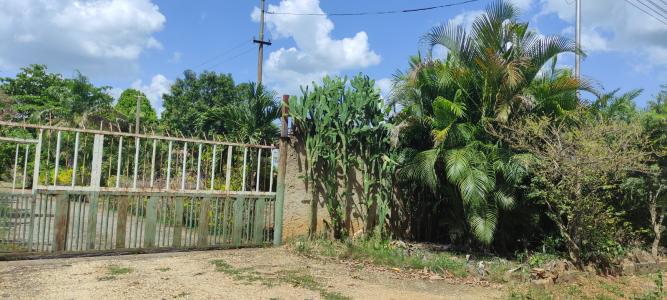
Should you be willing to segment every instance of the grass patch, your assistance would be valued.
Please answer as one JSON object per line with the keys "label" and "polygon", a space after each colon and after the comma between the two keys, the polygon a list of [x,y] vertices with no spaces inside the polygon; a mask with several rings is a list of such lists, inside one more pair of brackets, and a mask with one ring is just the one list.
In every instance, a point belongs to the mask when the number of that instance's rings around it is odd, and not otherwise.
{"label": "grass patch", "polygon": [[123,267],[116,265],[110,265],[106,267],[107,271],[107,275],[101,277],[97,277],[98,281],[107,281],[114,280],[116,279],[118,275],[124,275],[133,272],[133,269],[129,267]]}
{"label": "grass patch", "polygon": [[329,291],[320,284],[312,275],[293,270],[280,272],[284,275],[280,277],[282,282],[290,284],[295,287],[299,287],[319,292],[321,297],[328,300],[346,300],[351,298],[343,295],[339,293]]}
{"label": "grass patch", "polygon": [[133,272],[133,269],[129,267],[123,267],[116,265],[109,265],[108,267],[107,265],[107,270],[108,274],[113,275],[122,275],[127,274]]}
{"label": "grass patch", "polygon": [[168,267],[163,267],[161,268],[156,268],[155,270],[162,272],[166,272],[172,269]]}
{"label": "grass patch", "polygon": [[608,278],[593,276],[582,277],[573,282],[546,286],[535,286],[527,284],[515,284],[510,287],[506,296],[509,299],[594,299],[598,300],[607,299],[624,299],[649,300],[666,299],[667,295],[661,287],[662,275],[659,273],[654,275],[625,277]]}
{"label": "grass patch", "polygon": [[297,253],[307,256],[319,256],[366,261],[376,265],[383,266],[406,269],[421,270],[426,269],[438,274],[449,274],[460,278],[469,276],[465,259],[445,252],[433,253],[426,251],[416,251],[409,253],[404,249],[398,248],[393,246],[387,241],[375,239],[363,240],[358,240],[345,243],[326,240],[308,240],[304,238],[300,238],[292,243],[292,247]]}
{"label": "grass patch", "polygon": [[314,276],[297,270],[289,270],[278,272],[277,277],[273,278],[268,278],[250,268],[236,268],[225,261],[221,259],[211,261],[217,272],[221,272],[231,276],[235,280],[241,281],[245,283],[250,283],[259,282],[267,286],[272,286],[278,283],[282,283],[291,285],[295,287],[299,287],[310,290],[319,292],[321,297],[328,300],[346,300],[350,298],[339,293],[327,290]]}

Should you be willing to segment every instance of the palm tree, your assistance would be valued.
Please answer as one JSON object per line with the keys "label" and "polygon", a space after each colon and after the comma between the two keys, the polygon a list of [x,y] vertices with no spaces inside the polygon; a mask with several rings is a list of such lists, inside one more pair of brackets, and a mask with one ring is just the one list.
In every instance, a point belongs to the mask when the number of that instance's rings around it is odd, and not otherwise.
{"label": "palm tree", "polygon": [[431,52],[438,45],[448,49],[446,60],[417,56],[411,60],[410,71],[396,74],[392,99],[405,107],[397,117],[401,131],[414,131],[416,127],[429,130],[432,138],[429,145],[425,147],[424,142],[404,137],[403,143],[420,151],[405,163],[399,174],[406,179],[423,183],[433,191],[435,197],[458,201],[473,234],[479,241],[487,244],[492,243],[500,209],[509,209],[514,205],[513,188],[525,175],[524,156],[513,154],[484,130],[496,122],[506,122],[516,116],[535,108],[544,110],[569,109],[572,105],[574,94],[582,85],[579,81],[564,73],[544,70],[545,64],[561,53],[578,51],[570,40],[557,36],[542,36],[528,29],[528,23],[517,22],[517,9],[511,4],[504,1],[498,1],[489,5],[484,13],[474,21],[469,32],[460,26],[451,24],[437,25],[421,38]]}

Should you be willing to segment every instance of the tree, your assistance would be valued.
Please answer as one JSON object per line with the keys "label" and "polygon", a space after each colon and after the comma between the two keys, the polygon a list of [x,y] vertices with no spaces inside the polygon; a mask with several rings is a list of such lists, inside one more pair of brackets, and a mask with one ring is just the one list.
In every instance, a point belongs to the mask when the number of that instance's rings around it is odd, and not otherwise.
{"label": "tree", "polygon": [[111,105],[113,98],[106,93],[109,87],[95,87],[85,76],[77,72],[75,78],[63,78],[60,74],[48,73],[45,65],[31,65],[22,69],[14,78],[0,78],[0,89],[14,100],[13,107],[14,115],[12,119],[16,121],[37,123],[46,121],[54,125],[75,126],[98,126],[101,121],[113,121],[117,116]]}
{"label": "tree", "polygon": [[514,206],[513,187],[519,183],[525,170],[517,157],[485,131],[486,124],[495,121],[506,122],[536,107],[544,110],[567,109],[574,105],[561,101],[583,87],[582,83],[566,73],[551,72],[541,78],[539,74],[545,64],[561,53],[578,51],[572,41],[558,36],[541,36],[528,28],[528,24],[517,21],[518,10],[508,2],[497,1],[487,7],[485,13],[475,19],[470,31],[450,23],[433,28],[421,38],[428,47],[443,46],[449,51],[444,62],[428,57],[424,60],[419,56],[412,59],[409,72],[397,74],[393,98],[406,108],[396,117],[401,131],[409,133],[403,142],[406,147],[418,150],[399,172],[404,179],[425,184],[436,198],[455,202],[465,216],[475,238],[486,245],[493,241],[500,209],[509,209]]}
{"label": "tree", "polygon": [[227,105],[220,110],[213,111],[219,115],[209,115],[208,118],[220,120],[226,130],[226,134],[242,141],[248,141],[254,143],[273,143],[280,132],[274,121],[280,116],[280,106],[276,100],[275,93],[266,89],[261,85],[257,85],[254,83],[242,84],[238,86],[240,100],[239,103]]}
{"label": "tree", "polygon": [[530,117],[525,120],[506,124],[498,123],[491,131],[517,151],[521,151],[523,159],[528,165],[531,175],[531,198],[538,200],[546,206],[547,214],[557,226],[560,234],[564,241],[570,258],[575,265],[582,267],[585,263],[592,262],[600,266],[610,265],[613,258],[621,253],[623,240],[619,214],[612,208],[610,200],[621,191],[621,184],[626,176],[634,172],[650,172],[646,164],[651,154],[647,137],[639,124],[610,119],[593,118],[580,111],[574,119],[557,119],[550,117]]}
{"label": "tree", "polygon": [[156,124],[158,120],[157,115],[150,102],[142,92],[134,89],[128,89],[124,90],[114,108],[131,124],[134,124],[136,113],[136,107],[137,97],[140,97],[140,103],[141,107],[140,112],[140,118],[141,126],[151,126]]}
{"label": "tree", "polygon": [[180,132],[186,135],[202,135],[223,134],[230,130],[224,126],[224,122],[218,118],[221,112],[225,106],[239,102],[238,92],[231,75],[205,71],[199,75],[189,69],[183,73],[184,78],[178,78],[170,88],[170,93],[163,95],[164,109],[162,116],[162,122],[166,129]]}

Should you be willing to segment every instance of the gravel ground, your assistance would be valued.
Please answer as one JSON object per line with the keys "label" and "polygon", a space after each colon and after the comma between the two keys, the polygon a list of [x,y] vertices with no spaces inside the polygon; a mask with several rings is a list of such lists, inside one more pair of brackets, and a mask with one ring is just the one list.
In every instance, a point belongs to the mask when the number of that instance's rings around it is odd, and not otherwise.
{"label": "gravel ground", "polygon": [[450,283],[444,280],[427,280],[405,275],[395,271],[336,261],[307,258],[295,255],[282,248],[265,248],[195,252],[149,254],[123,256],[0,262],[0,297],[11,299],[351,299],[482,299],[499,298],[503,294],[499,287],[485,287],[477,285]]}

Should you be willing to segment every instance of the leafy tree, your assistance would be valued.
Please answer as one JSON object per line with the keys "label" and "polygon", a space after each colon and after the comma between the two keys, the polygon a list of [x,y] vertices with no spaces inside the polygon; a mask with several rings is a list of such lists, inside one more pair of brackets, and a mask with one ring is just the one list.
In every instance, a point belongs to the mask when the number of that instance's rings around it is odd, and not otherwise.
{"label": "leafy tree", "polygon": [[223,108],[211,113],[219,113],[219,115],[211,117],[221,121],[223,126],[227,129],[226,134],[243,141],[249,141],[254,143],[263,142],[273,142],[280,132],[274,121],[280,116],[280,105],[275,101],[276,97],[274,92],[267,90],[261,85],[257,85],[253,83],[248,84],[242,84],[238,86],[240,100],[239,103],[224,106]]}
{"label": "leafy tree", "polygon": [[522,151],[525,162],[529,164],[531,175],[531,198],[538,200],[546,206],[547,214],[557,226],[572,262],[580,267],[590,262],[603,266],[609,266],[614,258],[622,253],[626,230],[622,230],[622,218],[611,205],[611,201],[615,195],[621,192],[621,184],[628,175],[634,172],[651,172],[646,164],[651,154],[646,135],[639,124],[610,119],[590,118],[586,112],[578,112],[574,125],[571,119],[566,120],[549,117],[530,117],[523,121],[518,121],[508,125],[500,125],[500,130],[493,132],[518,151]]}
{"label": "leafy tree", "polygon": [[135,89],[128,89],[124,90],[114,108],[125,117],[124,118],[132,124],[136,117],[136,107],[137,97],[140,97],[140,103],[141,107],[140,114],[140,118],[141,126],[151,126],[157,123],[158,120],[157,115],[150,102],[143,93]]}
{"label": "leafy tree", "polygon": [[170,92],[163,96],[165,110],[162,114],[163,125],[169,130],[178,131],[185,135],[218,134],[224,134],[229,130],[219,118],[224,107],[235,104],[239,102],[239,96],[231,74],[220,74],[213,72],[205,71],[199,75],[189,69],[183,73],[184,78],[178,78],[171,87]]}
{"label": "leafy tree", "polygon": [[68,126],[98,126],[100,121],[112,120],[117,117],[111,105],[113,99],[106,93],[107,87],[96,87],[84,76],[77,72],[75,78],[64,78],[59,74],[48,73],[45,65],[32,65],[21,69],[20,73],[14,78],[0,78],[0,89],[12,98],[14,115],[12,119],[16,121],[42,123],[46,121],[53,124]]}
{"label": "leafy tree", "polygon": [[558,36],[541,36],[528,28],[528,24],[517,21],[518,10],[509,3],[500,0],[488,6],[485,12],[474,21],[470,31],[452,24],[436,26],[422,38],[428,47],[443,46],[449,51],[445,61],[413,57],[408,73],[397,73],[393,98],[406,107],[396,118],[403,137],[403,146],[418,150],[399,172],[405,180],[421,183],[429,188],[435,198],[446,200],[465,216],[469,227],[462,230],[472,232],[476,239],[487,245],[493,241],[500,209],[511,209],[515,204],[513,189],[521,180],[525,171],[520,159],[486,132],[485,127],[493,122],[505,122],[534,108],[549,112],[571,109],[577,101],[570,98],[584,85],[567,73],[554,71],[539,75],[545,64],[561,53],[577,51],[573,42]]}

